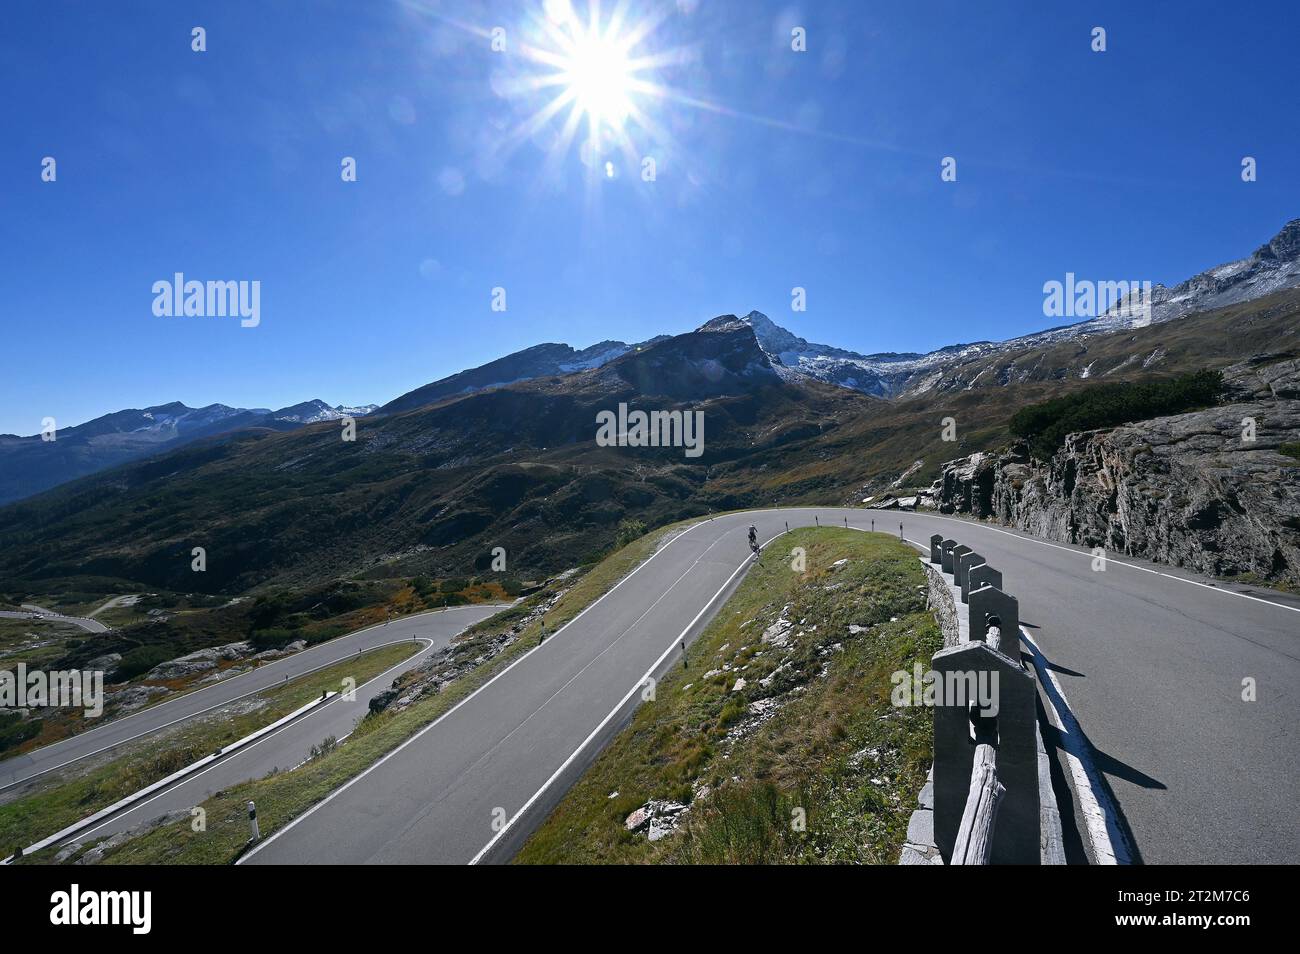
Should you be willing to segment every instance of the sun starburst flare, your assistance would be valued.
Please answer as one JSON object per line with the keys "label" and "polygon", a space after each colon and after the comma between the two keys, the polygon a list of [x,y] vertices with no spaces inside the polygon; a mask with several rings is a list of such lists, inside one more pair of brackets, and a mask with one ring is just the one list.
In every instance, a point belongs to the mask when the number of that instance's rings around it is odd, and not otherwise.
{"label": "sun starburst flare", "polygon": [[682,61],[687,53],[681,48],[652,52],[646,49],[663,16],[648,15],[630,21],[626,2],[618,5],[604,22],[597,2],[590,5],[585,18],[579,16],[569,0],[546,0],[539,14],[534,12],[530,40],[518,49],[523,68],[507,88],[507,96],[540,97],[540,105],[519,124],[512,137],[522,142],[556,120],[562,125],[550,148],[555,159],[567,156],[580,132],[585,133],[578,153],[589,167],[612,175],[613,166],[606,156],[618,152],[634,165],[647,146],[668,141],[668,132],[650,114],[671,92],[656,79],[657,70]]}

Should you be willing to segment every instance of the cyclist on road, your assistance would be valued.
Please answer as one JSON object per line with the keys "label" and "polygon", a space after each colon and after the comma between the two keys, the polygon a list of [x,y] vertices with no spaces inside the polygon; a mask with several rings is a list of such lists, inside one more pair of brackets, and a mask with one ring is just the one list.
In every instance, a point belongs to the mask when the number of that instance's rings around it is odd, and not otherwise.
{"label": "cyclist on road", "polygon": [[750,548],[757,553],[758,548],[757,543],[757,531],[755,526],[751,525],[748,530],[748,537]]}

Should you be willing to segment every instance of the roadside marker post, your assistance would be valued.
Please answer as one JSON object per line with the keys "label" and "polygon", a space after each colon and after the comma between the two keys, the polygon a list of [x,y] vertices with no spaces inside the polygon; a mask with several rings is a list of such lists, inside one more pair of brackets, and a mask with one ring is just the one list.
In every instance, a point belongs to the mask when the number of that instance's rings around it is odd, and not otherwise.
{"label": "roadside marker post", "polygon": [[255,842],[260,839],[260,834],[256,811],[255,802],[251,800],[248,803],[248,809],[251,831],[251,841]]}

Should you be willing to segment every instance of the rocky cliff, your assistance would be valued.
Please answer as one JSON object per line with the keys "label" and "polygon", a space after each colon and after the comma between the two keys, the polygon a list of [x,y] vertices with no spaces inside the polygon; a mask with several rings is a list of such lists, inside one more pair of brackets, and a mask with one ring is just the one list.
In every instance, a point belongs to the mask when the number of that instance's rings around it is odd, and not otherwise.
{"label": "rocky cliff", "polygon": [[1070,435],[1048,464],[1032,460],[1019,446],[1003,454],[979,454],[946,463],[927,500],[941,510],[992,519],[1047,538],[1151,559],[1213,575],[1253,575],[1272,582],[1300,583],[1300,362],[1294,354],[1258,356],[1225,370],[1225,402],[1215,408]]}

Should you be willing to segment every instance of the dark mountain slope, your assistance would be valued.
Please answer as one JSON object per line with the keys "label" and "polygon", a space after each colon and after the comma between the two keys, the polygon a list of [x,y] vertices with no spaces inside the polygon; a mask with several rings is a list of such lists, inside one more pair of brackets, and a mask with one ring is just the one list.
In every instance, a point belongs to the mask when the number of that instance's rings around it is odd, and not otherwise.
{"label": "dark mountain slope", "polygon": [[[625,356],[601,369],[476,393],[409,412],[360,421],[355,443],[343,442],[336,424],[313,425],[287,433],[251,433],[202,444],[82,480],[0,511],[0,575],[15,582],[84,575],[125,578],[184,591],[237,592],[267,581],[298,582],[364,570],[381,573],[403,569],[463,574],[489,559],[491,546],[506,546],[512,569],[556,570],[610,543],[620,517],[633,512],[654,523],[702,512],[728,498],[709,499],[709,469],[748,460],[750,469],[781,465],[784,453],[865,412],[876,402],[861,395],[820,384],[792,385],[774,375],[746,325],[703,329]],[[642,408],[701,410],[707,423],[704,455],[688,460],[680,448],[597,447],[596,414],[624,401]],[[207,549],[207,572],[190,571],[190,551],[197,545]]]}
{"label": "dark mountain slope", "polygon": [[605,340],[580,351],[566,344],[554,343],[540,344],[430,383],[402,395],[380,408],[381,413],[396,413],[435,403],[447,398],[544,377],[573,373],[599,367],[629,352],[665,339],[660,337],[639,345],[632,345],[619,341]]}
{"label": "dark mountain slope", "polygon": [[336,419],[346,413],[361,416],[374,408],[334,408],[317,399],[279,410],[234,408],[219,403],[193,409],[180,402],[115,412],[75,426],[58,428],[52,441],[43,440],[41,436],[0,435],[0,504],[24,498],[76,478],[104,470],[126,462],[174,449],[205,438],[253,428],[287,430],[315,421]]}

